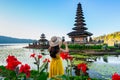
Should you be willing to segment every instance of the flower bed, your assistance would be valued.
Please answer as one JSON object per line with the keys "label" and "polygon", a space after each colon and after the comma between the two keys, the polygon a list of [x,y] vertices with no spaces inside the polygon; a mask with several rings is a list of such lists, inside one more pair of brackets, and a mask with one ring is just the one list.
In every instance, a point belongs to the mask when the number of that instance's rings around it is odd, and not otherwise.
{"label": "flower bed", "polygon": [[[43,61],[43,63],[41,63],[42,65],[40,66],[40,60],[43,58],[41,54],[39,55],[37,55],[34,53],[29,56],[32,58],[34,58],[35,62],[33,63],[37,66],[37,70],[31,70],[29,64],[21,64],[23,63],[19,61],[16,57],[12,55],[8,55],[7,59],[6,60],[7,63],[6,66],[0,66],[0,76],[4,77],[5,79],[3,80],[38,80],[42,79],[43,80],[47,80],[48,76],[48,65],[50,61],[48,58],[45,58]],[[67,66],[65,70],[66,72],[67,73],[61,76],[58,75],[50,79],[50,80],[54,80],[60,78],[63,80],[101,80],[99,79],[94,79],[90,78],[88,74],[87,73],[88,68],[86,63],[80,63],[75,65],[77,66],[74,66],[74,57],[73,57],[68,53],[61,53],[60,55],[64,61],[65,60],[67,62]],[[112,80],[119,80],[120,77],[119,74],[115,73],[114,75],[113,73]],[[76,75],[72,75],[72,71],[74,67]]]}

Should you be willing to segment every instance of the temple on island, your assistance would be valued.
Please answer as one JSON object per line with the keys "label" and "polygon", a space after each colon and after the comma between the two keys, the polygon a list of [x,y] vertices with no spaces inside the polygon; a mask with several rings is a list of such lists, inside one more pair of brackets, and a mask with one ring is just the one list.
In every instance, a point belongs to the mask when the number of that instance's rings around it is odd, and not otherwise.
{"label": "temple on island", "polygon": [[39,40],[35,41],[31,44],[28,44],[30,45],[24,48],[28,48],[39,49],[48,49],[49,45],[49,41],[46,39],[45,40],[46,37],[44,36],[46,35],[42,33]]}
{"label": "temple on island", "polygon": [[40,39],[38,41],[39,45],[48,45],[49,43],[49,42],[46,38],[44,33],[42,33]]}
{"label": "temple on island", "polygon": [[67,34],[71,39],[72,43],[88,43],[88,36],[90,39],[93,34],[85,30],[89,29],[87,27],[83,27],[86,25],[85,22],[83,13],[81,4],[79,3],[77,7],[77,10],[75,20],[76,18],[74,26],[75,26],[75,27],[71,29],[75,30]]}

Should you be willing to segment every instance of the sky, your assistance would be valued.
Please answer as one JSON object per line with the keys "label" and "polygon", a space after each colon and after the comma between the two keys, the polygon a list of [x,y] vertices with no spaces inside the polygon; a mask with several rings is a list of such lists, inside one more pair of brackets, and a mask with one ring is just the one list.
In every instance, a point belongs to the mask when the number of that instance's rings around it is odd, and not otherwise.
{"label": "sky", "polygon": [[39,39],[41,34],[43,33],[45,34],[47,39],[49,40],[52,36],[57,36],[61,37],[64,36],[66,40],[70,40],[70,39],[67,34],[68,33],[73,31],[72,28],[76,26],[74,26],[75,21],[77,5],[80,2],[82,5],[82,7],[85,19],[86,27],[89,29],[86,31],[93,33],[93,37],[115,32],[120,31],[120,0],[0,0],[0,35],[14,37],[18,38],[31,39]]}

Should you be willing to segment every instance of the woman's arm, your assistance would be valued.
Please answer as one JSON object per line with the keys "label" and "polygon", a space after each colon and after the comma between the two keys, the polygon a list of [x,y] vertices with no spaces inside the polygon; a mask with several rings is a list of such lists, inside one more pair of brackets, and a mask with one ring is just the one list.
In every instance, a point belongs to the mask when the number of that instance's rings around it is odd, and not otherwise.
{"label": "woman's arm", "polygon": [[60,48],[60,51],[65,52],[69,52],[68,46],[67,42],[63,42],[64,46],[65,44],[65,49]]}
{"label": "woman's arm", "polygon": [[49,53],[51,49],[51,48],[50,46],[48,49]]}

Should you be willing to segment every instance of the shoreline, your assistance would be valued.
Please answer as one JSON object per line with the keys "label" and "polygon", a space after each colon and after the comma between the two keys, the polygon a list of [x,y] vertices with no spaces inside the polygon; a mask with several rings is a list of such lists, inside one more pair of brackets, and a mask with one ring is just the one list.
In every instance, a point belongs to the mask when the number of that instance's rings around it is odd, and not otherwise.
{"label": "shoreline", "polygon": [[99,56],[104,55],[120,55],[120,52],[111,51],[107,51],[106,49],[106,51],[102,51],[90,50],[70,50],[70,53],[72,53],[76,54],[74,53],[79,54],[92,55],[99,55],[97,56],[101,55]]}

